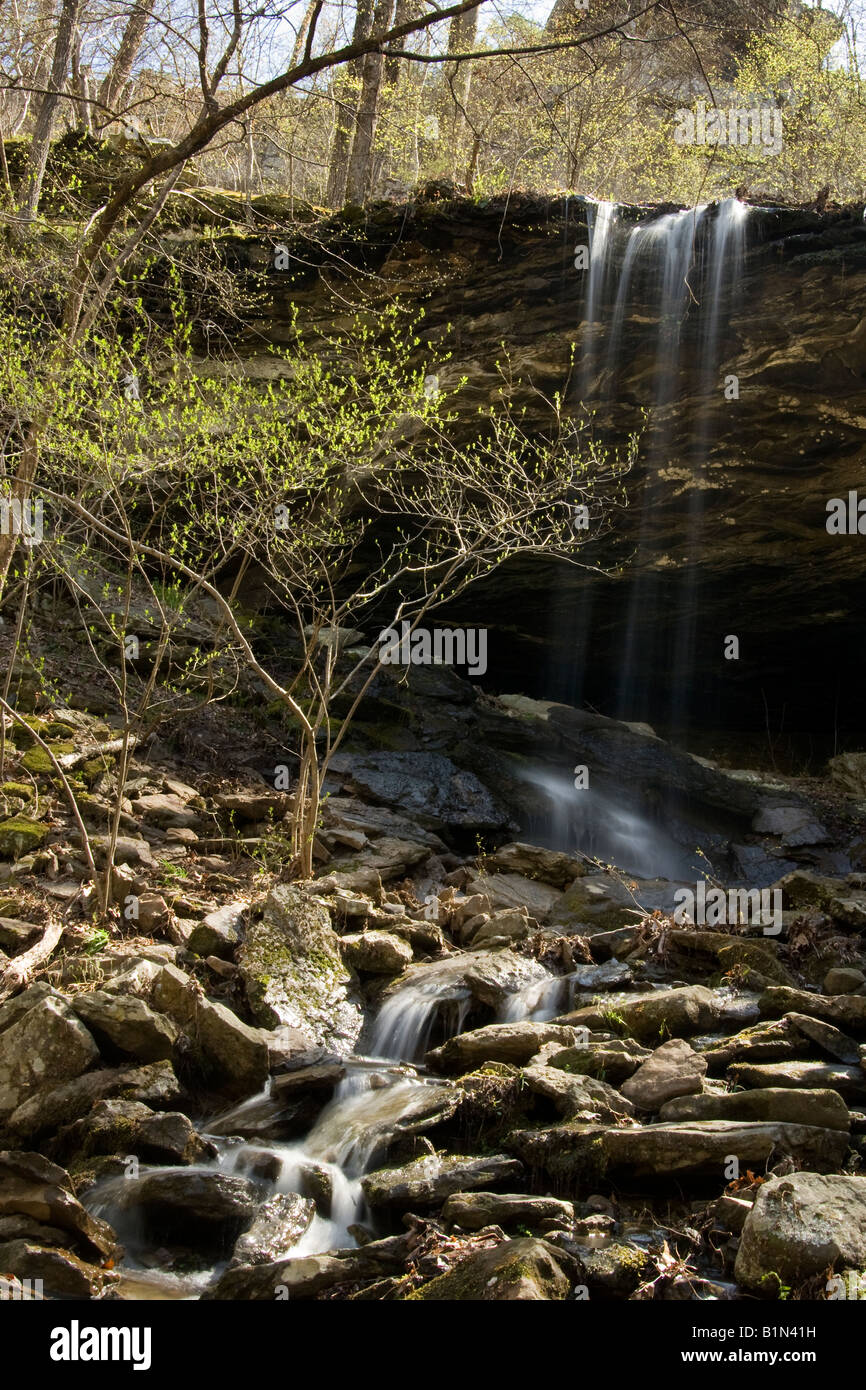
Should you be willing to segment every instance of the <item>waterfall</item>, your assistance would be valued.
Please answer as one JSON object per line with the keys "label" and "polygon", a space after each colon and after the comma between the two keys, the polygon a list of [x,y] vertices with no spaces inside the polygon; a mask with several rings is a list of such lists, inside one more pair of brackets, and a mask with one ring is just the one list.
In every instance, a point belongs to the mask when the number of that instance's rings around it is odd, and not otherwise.
{"label": "waterfall", "polygon": [[[649,332],[649,371],[634,378],[632,404],[643,405],[649,417],[642,443],[641,480],[632,575],[626,601],[622,650],[614,713],[627,720],[650,717],[650,685],[658,670],[671,671],[670,732],[677,732],[687,722],[691,678],[695,657],[699,551],[702,540],[706,463],[711,451],[709,398],[722,387],[719,371],[722,342],[743,265],[749,208],[734,197],[716,205],[702,205],[653,217],[626,228],[615,206],[600,203],[592,212],[590,273],[585,296],[579,379],[582,409],[589,412],[597,402],[613,409],[623,401],[621,377],[627,349]],[[660,578],[648,565],[653,519],[674,485],[670,468],[691,474],[684,482],[687,562],[677,583],[668,634],[663,643],[645,619],[659,607]],[[590,585],[585,582],[575,605],[575,665],[585,666],[591,617]],[[692,413],[691,438],[681,455],[671,454],[676,409],[694,392],[703,404]],[[683,351],[684,327],[694,321],[693,351]],[[599,326],[600,308],[613,300],[605,325]]]}
{"label": "waterfall", "polygon": [[428,1049],[431,1033],[437,1018],[443,1017],[447,1037],[461,1032],[471,1003],[470,993],[460,978],[448,980],[448,969],[438,969],[430,977],[404,986],[384,1002],[374,1023],[370,1046],[373,1056],[396,1060],[414,1061]]}

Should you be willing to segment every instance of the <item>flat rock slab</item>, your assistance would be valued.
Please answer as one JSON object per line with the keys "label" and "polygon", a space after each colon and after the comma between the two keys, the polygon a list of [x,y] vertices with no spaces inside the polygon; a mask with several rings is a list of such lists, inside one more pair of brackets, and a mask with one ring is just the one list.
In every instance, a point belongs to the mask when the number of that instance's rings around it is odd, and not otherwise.
{"label": "flat rock slab", "polygon": [[741,1165],[762,1168],[788,1154],[801,1164],[823,1172],[840,1168],[848,1151],[848,1137],[845,1132],[801,1125],[710,1120],[678,1124],[661,1123],[637,1128],[614,1129],[565,1123],[540,1130],[514,1131],[504,1145],[532,1169],[541,1170],[551,1179],[573,1182],[600,1182],[611,1170],[632,1176],[670,1176],[689,1172],[722,1175],[730,1155],[737,1155]]}
{"label": "flat rock slab", "polygon": [[744,1224],[735,1265],[736,1281],[748,1289],[776,1296],[779,1281],[793,1288],[832,1267],[862,1269],[866,1266],[866,1180],[860,1177],[822,1176],[811,1173],[796,1173],[786,1177],[777,1177],[760,1186],[755,1203]]}
{"label": "flat rock slab", "polygon": [[662,1122],[675,1121],[720,1119],[739,1121],[774,1121],[849,1131],[851,1119],[847,1106],[837,1091],[828,1089],[766,1088],[743,1091],[685,1096],[670,1100],[662,1106],[659,1115]]}
{"label": "flat rock slab", "polygon": [[720,1018],[721,1006],[713,992],[704,986],[693,985],[669,990],[660,990],[632,1000],[620,1001],[615,1008],[616,1019],[605,1013],[603,1004],[579,1009],[560,1018],[557,1022],[587,1027],[592,1031],[610,1031],[612,1027],[623,1028],[640,1042],[656,1044],[663,1037],[685,1037],[710,1031]]}
{"label": "flat rock slab", "polygon": [[360,756],[339,753],[331,759],[330,771],[349,775],[354,788],[375,802],[398,808],[408,817],[433,830],[454,829],[501,830],[509,825],[509,816],[474,773],[457,767],[450,759],[440,753],[387,751]]}
{"label": "flat rock slab", "polygon": [[409,1211],[421,1207],[436,1206],[454,1193],[511,1183],[523,1177],[523,1165],[517,1159],[504,1155],[480,1158],[470,1157],[429,1155],[401,1167],[376,1171],[361,1179],[364,1196],[372,1209],[393,1208]]}
{"label": "flat rock slab", "polygon": [[729,1078],[741,1086],[761,1088],[782,1087],[837,1090],[845,1099],[858,1100],[866,1096],[866,1073],[858,1066],[849,1066],[839,1063],[824,1063],[816,1061],[792,1061],[786,1062],[762,1064],[736,1063],[728,1068]]}
{"label": "flat rock slab", "polygon": [[783,986],[770,986],[761,996],[759,1002],[762,1014],[767,1017],[777,1017],[793,1012],[804,1014],[822,1020],[843,1030],[848,1030],[858,1033],[866,1032],[866,996],[852,995],[823,996]]}
{"label": "flat rock slab", "polygon": [[426,1055],[425,1061],[436,1070],[449,1071],[469,1070],[489,1061],[512,1063],[519,1066],[528,1063],[546,1042],[560,1043],[563,1049],[573,1046],[577,1040],[575,1029],[557,1024],[524,1020],[516,1023],[494,1024],[457,1035]]}

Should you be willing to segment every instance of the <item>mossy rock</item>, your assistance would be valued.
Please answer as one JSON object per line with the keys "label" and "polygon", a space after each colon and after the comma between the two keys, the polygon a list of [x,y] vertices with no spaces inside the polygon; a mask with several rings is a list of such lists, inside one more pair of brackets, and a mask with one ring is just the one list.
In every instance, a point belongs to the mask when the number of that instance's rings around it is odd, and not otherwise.
{"label": "mossy rock", "polygon": [[563,1301],[571,1293],[571,1282],[558,1263],[553,1250],[542,1240],[531,1236],[503,1242],[496,1247],[472,1253],[454,1269],[434,1279],[409,1295],[408,1300],[427,1301]]}
{"label": "mossy rock", "polygon": [[36,849],[42,844],[48,833],[48,826],[23,816],[15,816],[0,823],[0,857],[18,859]]}
{"label": "mossy rock", "polygon": [[[54,766],[47,751],[37,744],[26,752],[21,760],[21,765],[28,771],[34,774],[50,774],[54,772]],[[61,741],[50,744],[51,749],[56,759],[75,751],[75,744],[70,741]]]}
{"label": "mossy rock", "polygon": [[8,797],[19,797],[28,802],[33,796],[33,789],[30,784],[11,781],[0,784],[0,793]]}

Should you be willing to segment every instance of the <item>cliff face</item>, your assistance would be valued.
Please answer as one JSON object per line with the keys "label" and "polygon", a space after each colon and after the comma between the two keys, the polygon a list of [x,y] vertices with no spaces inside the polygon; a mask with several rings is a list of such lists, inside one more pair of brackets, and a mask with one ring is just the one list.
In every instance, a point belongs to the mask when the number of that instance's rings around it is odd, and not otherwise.
{"label": "cliff face", "polygon": [[[667,209],[618,208],[602,269],[575,269],[576,247],[590,242],[584,201],[516,199],[489,205],[446,202],[375,208],[363,223],[336,229],[327,243],[294,243],[287,271],[273,269],[273,237],[239,241],[230,250],[238,266],[265,273],[266,293],[249,319],[246,349],[284,337],[294,307],[319,323],[349,302],[377,309],[396,297],[424,307],[431,365],[444,383],[467,377],[466,408],[494,398],[505,344],[514,372],[545,393],[562,391],[575,419],[591,407],[596,434],[615,443],[645,424],[638,463],[626,482],[630,501],[611,535],[585,552],[607,577],[565,567],[516,565],[447,616],[494,628],[488,680],[496,687],[591,702],[611,714],[654,719],[674,733],[698,727],[807,731],[821,748],[856,745],[864,664],[862,628],[866,534],[829,534],[828,500],[866,494],[866,228],[861,207],[823,213],[755,207],[743,218],[741,255],[714,263],[715,207],[686,233]],[[650,218],[657,230],[637,257],[628,231]],[[528,387],[524,397],[531,418],[543,425],[541,397]],[[725,658],[725,638],[739,638],[739,659]]]}

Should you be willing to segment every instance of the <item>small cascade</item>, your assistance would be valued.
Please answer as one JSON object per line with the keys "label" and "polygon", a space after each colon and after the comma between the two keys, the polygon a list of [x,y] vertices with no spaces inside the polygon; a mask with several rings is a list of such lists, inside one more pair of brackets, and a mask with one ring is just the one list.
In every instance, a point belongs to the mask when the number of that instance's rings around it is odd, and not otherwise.
{"label": "small cascade", "polygon": [[547,979],[534,982],[509,995],[501,1007],[498,1021],[505,1022],[515,1022],[525,1020],[543,1022],[557,1017],[570,1009],[573,996],[568,977],[551,976]]}
{"label": "small cascade", "polygon": [[449,970],[440,968],[427,978],[423,978],[400,989],[383,1003],[373,1027],[370,1046],[373,1056],[395,1060],[414,1061],[428,1050],[433,1027],[439,1020],[446,1038],[462,1031],[471,1003],[471,994],[459,978],[449,979]]}

